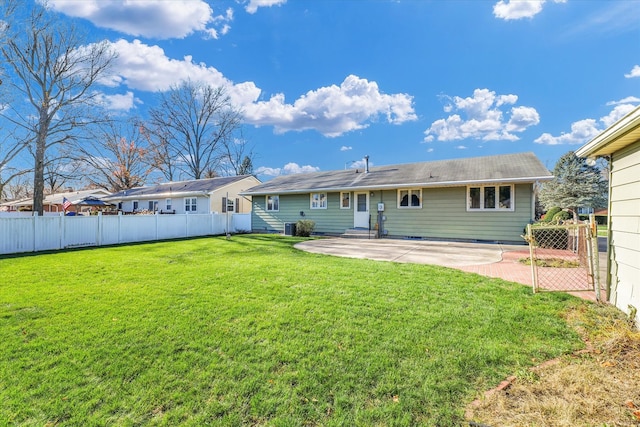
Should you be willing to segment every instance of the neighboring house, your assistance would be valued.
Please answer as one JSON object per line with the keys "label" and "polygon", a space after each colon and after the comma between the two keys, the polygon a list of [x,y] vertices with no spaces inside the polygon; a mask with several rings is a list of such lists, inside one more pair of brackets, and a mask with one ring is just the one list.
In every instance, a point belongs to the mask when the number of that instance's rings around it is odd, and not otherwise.
{"label": "neighboring house", "polygon": [[125,213],[139,213],[143,212],[180,214],[189,213],[224,213],[228,212],[241,213],[247,213],[251,211],[251,200],[238,195],[238,193],[261,183],[258,179],[251,175],[219,177],[214,178],[164,183],[150,186],[132,188],[115,193],[104,199],[117,205],[119,210]]}
{"label": "neighboring house", "polygon": [[598,157],[609,157],[610,163],[608,222],[609,226],[608,247],[608,273],[607,282],[610,295],[609,300],[622,310],[629,314],[635,310],[635,321],[640,327],[640,317],[638,311],[640,307],[640,107],[638,107],[576,151],[578,156],[594,159]]}
{"label": "neighboring house", "polygon": [[[72,205],[65,211],[70,212],[79,212],[90,209],[90,206],[83,204],[85,200],[97,199],[101,200],[110,195],[111,193],[103,189],[94,189],[90,190],[83,190],[57,193],[46,195],[43,201],[43,207],[45,212],[64,212],[63,205],[65,199],[69,201]],[[33,198],[25,198],[4,203],[0,205],[10,211],[33,211]]]}
{"label": "neighboring house", "polygon": [[315,221],[315,233],[342,234],[349,229],[377,230],[381,236],[513,242],[524,243],[521,236],[526,225],[534,220],[534,183],[552,179],[552,175],[533,153],[517,154],[383,166],[377,167],[281,176],[241,193],[253,197],[252,228],[254,232],[283,232],[286,223],[293,223],[303,218]]}

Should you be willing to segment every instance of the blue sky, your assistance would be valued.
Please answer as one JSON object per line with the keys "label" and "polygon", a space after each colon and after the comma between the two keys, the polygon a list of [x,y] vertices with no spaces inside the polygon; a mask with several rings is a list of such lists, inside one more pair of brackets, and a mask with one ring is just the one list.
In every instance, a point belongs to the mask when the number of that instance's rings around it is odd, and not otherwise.
{"label": "blue sky", "polygon": [[554,0],[521,1],[447,0],[249,0],[238,1],[178,0],[48,0],[63,19],[72,19],[87,29],[91,41],[108,39],[119,54],[110,80],[100,87],[110,108],[117,114],[145,116],[147,108],[155,106],[157,93],[188,78],[226,87],[234,102],[245,111],[244,134],[255,153],[254,167],[263,181],[279,174],[357,167],[364,155],[369,155],[373,164],[378,165],[533,151],[551,170],[559,156],[580,146],[640,103],[640,1]]}

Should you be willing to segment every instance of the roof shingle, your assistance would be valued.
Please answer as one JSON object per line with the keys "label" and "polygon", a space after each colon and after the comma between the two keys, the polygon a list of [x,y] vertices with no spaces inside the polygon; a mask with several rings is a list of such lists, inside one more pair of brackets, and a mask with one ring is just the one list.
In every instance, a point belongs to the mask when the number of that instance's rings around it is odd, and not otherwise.
{"label": "roof shingle", "polygon": [[365,173],[362,169],[319,172],[282,176],[251,188],[240,194],[251,195],[289,193],[301,193],[313,191],[332,191],[362,189],[376,189],[410,187],[429,187],[463,185],[471,183],[510,182],[532,182],[552,179],[552,175],[532,152],[523,153],[437,161],[371,167],[369,173]]}

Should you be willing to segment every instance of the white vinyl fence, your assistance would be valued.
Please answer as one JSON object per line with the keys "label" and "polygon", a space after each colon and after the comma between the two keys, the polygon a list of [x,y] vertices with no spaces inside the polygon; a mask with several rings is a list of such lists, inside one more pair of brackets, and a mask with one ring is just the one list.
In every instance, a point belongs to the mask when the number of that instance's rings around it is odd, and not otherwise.
{"label": "white vinyl fence", "polygon": [[251,231],[251,214],[201,214],[155,215],[106,215],[84,216],[60,216],[10,216],[0,215],[0,254],[5,254],[51,250],[88,246],[97,246],[136,242],[244,232]]}

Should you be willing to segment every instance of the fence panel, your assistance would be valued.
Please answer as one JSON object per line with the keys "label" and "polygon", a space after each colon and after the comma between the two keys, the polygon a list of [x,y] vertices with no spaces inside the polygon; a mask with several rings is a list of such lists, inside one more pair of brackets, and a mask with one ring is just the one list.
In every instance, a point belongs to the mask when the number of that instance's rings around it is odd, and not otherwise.
{"label": "fence panel", "polygon": [[35,236],[35,251],[52,250],[60,249],[65,244],[61,241],[64,237],[63,231],[64,217],[60,216],[33,216],[32,219],[34,222]]}
{"label": "fence panel", "polygon": [[0,219],[0,254],[16,253],[23,252],[29,252],[34,251],[35,235],[34,222],[33,217],[4,217]]}
{"label": "fence panel", "polygon": [[120,230],[120,243],[148,241],[157,239],[157,222],[156,215],[121,215]]}
{"label": "fence panel", "polygon": [[165,239],[182,238],[187,236],[187,227],[188,215],[156,215],[158,223],[158,240]]}
{"label": "fence panel", "polygon": [[232,228],[237,232],[250,232],[252,228],[251,223],[251,213],[245,214],[235,214],[232,216],[233,222]]}
{"label": "fence panel", "polygon": [[103,215],[100,216],[101,220],[100,241],[100,245],[107,245],[116,244],[120,243],[120,222],[123,215]]}
{"label": "fence panel", "polygon": [[598,274],[594,268],[594,257],[598,256],[597,246],[593,249],[590,229],[590,224],[579,224],[532,226],[528,226],[528,238],[531,249],[531,263],[534,291],[595,291],[594,274]]}
{"label": "fence panel", "polygon": [[61,249],[69,247],[96,246],[143,241],[225,234],[228,229],[230,233],[251,231],[251,214],[241,214],[136,215],[63,216],[59,214],[43,216],[0,215],[0,254],[4,254]]}
{"label": "fence panel", "polygon": [[211,228],[211,220],[210,215],[195,214],[187,215],[187,224],[186,237],[192,237],[213,234]]}
{"label": "fence panel", "polygon": [[100,217],[96,216],[72,216],[68,217],[59,217],[61,222],[63,223],[63,240],[60,246],[69,248],[73,247],[90,246],[95,246],[99,245],[99,223]]}

